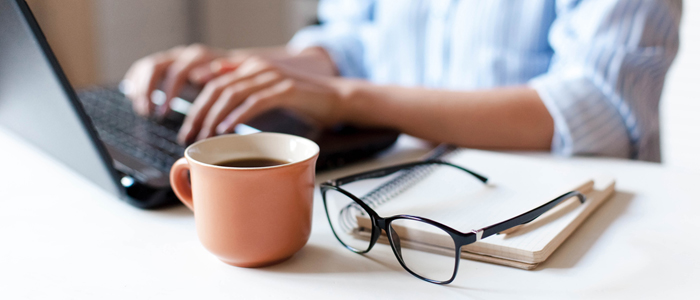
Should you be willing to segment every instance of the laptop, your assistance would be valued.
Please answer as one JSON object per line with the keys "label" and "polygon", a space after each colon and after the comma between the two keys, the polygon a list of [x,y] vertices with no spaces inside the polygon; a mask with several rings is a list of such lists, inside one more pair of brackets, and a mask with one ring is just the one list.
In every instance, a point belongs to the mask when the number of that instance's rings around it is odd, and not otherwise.
{"label": "laptop", "polygon": [[[156,208],[179,203],[169,185],[169,170],[175,160],[183,156],[185,148],[174,140],[184,115],[176,114],[158,122],[135,115],[127,98],[115,87],[97,87],[75,92],[59,65],[30,9],[24,0],[0,0],[0,124],[37,146],[105,189],[132,205],[142,208]],[[288,111],[276,110],[264,114],[246,124],[236,127],[236,133],[243,134],[260,131],[282,132],[307,137],[318,143],[321,149],[316,170],[325,170],[339,167],[368,158],[389,147],[397,140],[398,132],[386,129],[366,129],[343,126],[324,130]],[[188,101],[181,99],[173,104],[185,107]],[[186,108],[174,109],[186,113]]]}

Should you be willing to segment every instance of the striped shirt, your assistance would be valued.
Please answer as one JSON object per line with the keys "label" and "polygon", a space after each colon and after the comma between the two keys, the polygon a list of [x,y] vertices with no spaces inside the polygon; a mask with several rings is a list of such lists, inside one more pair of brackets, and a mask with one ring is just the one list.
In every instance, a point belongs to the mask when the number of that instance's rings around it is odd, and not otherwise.
{"label": "striped shirt", "polygon": [[298,32],[288,45],[295,50],[317,45],[327,50],[342,76],[364,78],[379,84],[392,84],[461,90],[484,89],[503,86],[528,85],[537,91],[554,120],[555,132],[551,148],[554,153],[564,155],[598,155],[660,161],[658,105],[666,73],[676,55],[679,44],[678,31],[682,8],[681,0],[474,0],[321,0],[318,11],[321,25],[308,27]]}

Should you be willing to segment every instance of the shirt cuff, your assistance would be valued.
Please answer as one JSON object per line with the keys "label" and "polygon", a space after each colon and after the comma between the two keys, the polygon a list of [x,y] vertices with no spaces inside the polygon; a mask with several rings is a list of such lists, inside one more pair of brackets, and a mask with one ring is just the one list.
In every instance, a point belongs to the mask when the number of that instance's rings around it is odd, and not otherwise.
{"label": "shirt cuff", "polygon": [[530,80],[529,86],[536,90],[553,119],[555,128],[551,147],[551,151],[556,154],[565,156],[580,155],[595,155],[626,158],[630,158],[630,140],[625,126],[620,115],[600,89],[584,77],[575,77],[569,78],[561,74],[546,74]]}
{"label": "shirt cuff", "polygon": [[356,35],[341,28],[327,28],[323,26],[311,26],[303,29],[295,34],[286,47],[292,52],[297,53],[309,47],[321,47],[326,51],[334,63],[340,75],[344,77],[366,78],[366,74],[363,63],[363,47]]}

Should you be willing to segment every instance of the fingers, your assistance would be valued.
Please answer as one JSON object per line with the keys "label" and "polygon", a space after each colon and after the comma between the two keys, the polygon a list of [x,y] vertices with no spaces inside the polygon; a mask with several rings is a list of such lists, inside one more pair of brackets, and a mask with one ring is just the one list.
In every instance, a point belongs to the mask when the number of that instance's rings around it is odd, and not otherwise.
{"label": "fingers", "polygon": [[195,84],[202,86],[214,78],[226,73],[233,71],[240,65],[240,62],[234,62],[227,59],[217,59],[208,64],[201,65],[193,68],[189,73],[189,81]]}
{"label": "fingers", "polygon": [[294,81],[291,79],[285,79],[264,90],[262,90],[251,95],[240,105],[236,108],[220,123],[216,126],[216,133],[221,134],[233,131],[236,125],[243,123],[264,112],[273,108],[280,106],[284,103],[284,99],[290,97],[294,92]]}
{"label": "fingers", "polygon": [[138,64],[132,68],[136,69],[128,73],[124,80],[128,83],[129,88],[126,95],[132,100],[134,111],[141,115],[146,116],[152,112],[154,105],[151,99],[151,95],[155,89],[157,84],[164,74],[167,68],[173,60],[163,56],[160,56],[147,59],[149,60],[135,63]]}
{"label": "fingers", "polygon": [[125,91],[127,96],[132,100],[134,111],[141,115],[146,116],[151,114],[155,106],[151,100],[151,96],[158,83],[163,77],[168,67],[173,63],[176,56],[182,51],[183,47],[177,47],[168,51],[154,54],[136,61],[130,68],[126,74],[124,80],[126,84],[129,88]]}
{"label": "fingers", "polygon": [[[178,135],[178,141],[183,144],[193,141],[198,134],[202,126],[205,119],[215,102],[219,99],[226,88],[255,77],[263,73],[270,71],[271,65],[254,61],[246,65],[246,62],[235,71],[221,76],[207,83],[201,93],[195,100],[187,115]],[[244,99],[249,95],[242,92],[244,91],[237,91],[230,90],[231,94],[241,95],[239,99]],[[254,92],[251,87],[249,92]]]}
{"label": "fingers", "polygon": [[180,129],[178,135],[178,142],[182,144],[187,144],[194,139],[195,132],[198,132],[201,127],[201,123],[204,117],[211,107],[216,99],[218,99],[226,86],[235,80],[235,76],[232,72],[231,74],[227,74],[210,81],[204,88],[197,97],[190,108]]}
{"label": "fingers", "polygon": [[241,65],[245,61],[254,56],[250,51],[234,50],[218,55],[222,57],[213,61],[209,65],[205,65],[194,68],[189,74],[189,80],[193,83],[202,86],[212,79],[222,75],[223,74],[233,71]]}
{"label": "fingers", "polygon": [[204,139],[215,135],[215,128],[225,117],[251,95],[266,88],[270,87],[282,80],[282,76],[276,72],[270,71],[261,74],[251,79],[237,83],[226,88],[222,93],[219,98],[211,108],[203,121],[203,125],[197,136],[197,140]]}
{"label": "fingers", "polygon": [[172,99],[177,96],[188,79],[190,71],[197,66],[205,65],[213,59],[215,54],[206,47],[198,44],[194,44],[184,49],[177,57],[168,68],[163,79],[163,88],[166,96],[165,103],[161,105],[157,114],[160,116],[166,115],[169,110],[169,104]]}

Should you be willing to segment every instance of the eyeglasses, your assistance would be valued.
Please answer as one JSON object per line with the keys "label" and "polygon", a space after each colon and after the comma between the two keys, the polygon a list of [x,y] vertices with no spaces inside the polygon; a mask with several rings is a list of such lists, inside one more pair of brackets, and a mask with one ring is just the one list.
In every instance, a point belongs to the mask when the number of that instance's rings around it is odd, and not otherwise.
{"label": "eyeglasses", "polygon": [[[429,160],[420,162],[403,164],[356,174],[322,183],[320,188],[328,220],[335,236],[342,245],[355,253],[362,254],[369,252],[379,239],[383,230],[396,257],[404,269],[416,277],[435,284],[449,284],[455,279],[460,261],[461,247],[515,227],[532,221],[558,204],[573,197],[577,197],[582,204],[585,200],[585,196],[577,191],[568,192],[536,208],[508,220],[469,232],[462,232],[430,219],[411,215],[398,215],[387,217],[381,217],[364,201],[341,187],[347,184],[361,180],[381,178],[402,171],[408,172],[437,165],[447,166],[467,173],[484,184],[489,180],[485,177],[455,164],[439,160]],[[414,242],[426,237],[425,233],[430,233],[430,238],[442,241],[441,246],[452,245],[444,248],[445,259],[438,259],[426,264],[420,251],[414,249],[420,249],[420,243]]]}

